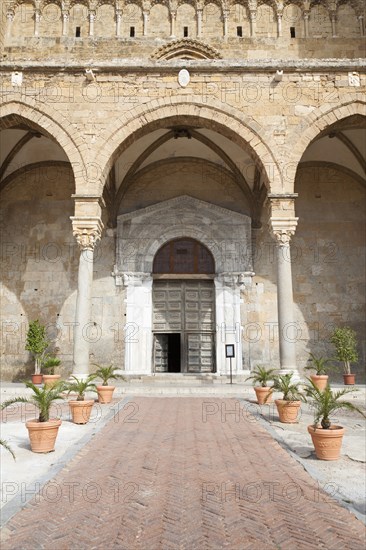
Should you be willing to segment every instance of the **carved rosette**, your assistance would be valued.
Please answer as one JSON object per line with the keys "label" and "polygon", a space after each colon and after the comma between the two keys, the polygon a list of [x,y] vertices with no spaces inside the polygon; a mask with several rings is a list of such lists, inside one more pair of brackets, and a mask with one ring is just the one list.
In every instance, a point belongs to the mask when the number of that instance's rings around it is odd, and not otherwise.
{"label": "carved rosette", "polygon": [[97,243],[101,238],[103,226],[102,222],[99,218],[94,220],[89,218],[87,219],[78,219],[74,218],[72,221],[73,230],[73,234],[81,250],[91,250],[93,251]]}

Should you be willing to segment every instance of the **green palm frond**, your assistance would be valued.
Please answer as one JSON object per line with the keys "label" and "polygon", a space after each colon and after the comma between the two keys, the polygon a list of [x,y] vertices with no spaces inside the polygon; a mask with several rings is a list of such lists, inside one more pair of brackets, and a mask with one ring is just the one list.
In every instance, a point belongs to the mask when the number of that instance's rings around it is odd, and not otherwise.
{"label": "green palm frond", "polygon": [[245,379],[248,380],[253,380],[253,385],[258,384],[263,387],[267,387],[267,383],[275,378],[276,369],[268,369],[262,365],[257,365],[250,376]]}
{"label": "green palm frond", "polygon": [[[331,426],[330,417],[335,411],[344,409],[356,412],[366,418],[365,414],[359,407],[348,401],[342,401],[341,398],[348,394],[358,391],[352,388],[345,388],[333,392],[328,384],[325,390],[319,390],[311,379],[307,379],[309,384],[304,388],[306,399],[313,408],[314,410],[314,426],[316,426],[320,423],[322,427],[326,429]],[[308,401],[309,398],[312,401]]]}
{"label": "green palm frond", "polygon": [[315,370],[317,375],[322,375],[327,374],[331,367],[327,366],[331,361],[331,360],[323,357],[319,357],[312,353],[310,353],[309,356],[309,360],[312,364],[305,367],[306,370]]}
{"label": "green palm frond", "polygon": [[30,397],[22,397],[22,396],[13,398],[6,401],[1,405],[1,410],[15,403],[27,403],[32,404],[39,409],[39,422],[44,422],[49,421],[50,409],[53,402],[59,399],[64,399],[62,393],[65,389],[65,383],[61,381],[51,388],[39,388],[29,381],[24,384],[34,392]]}
{"label": "green palm frond", "polygon": [[297,401],[302,399],[302,393],[300,390],[300,386],[299,382],[294,382],[292,378],[293,376],[293,372],[282,375],[275,376],[274,381],[272,388],[275,391],[280,391],[283,395],[282,399],[288,401]]}
{"label": "green palm frond", "polygon": [[55,368],[61,364],[61,360],[53,356],[49,355],[47,355],[42,363],[42,369],[47,369],[48,373],[50,374],[54,374],[55,370]]}
{"label": "green palm frond", "polygon": [[14,452],[9,445],[8,442],[2,439],[0,439],[0,445],[4,447],[12,456],[15,461],[16,459],[16,457]]}
{"label": "green palm frond", "polygon": [[108,381],[111,379],[121,379],[125,380],[125,379],[122,375],[118,374],[114,371],[118,370],[118,368],[112,365],[106,366],[101,366],[97,364],[93,364],[98,367],[98,368],[95,373],[94,372],[95,376],[102,379],[102,385],[108,385]]}
{"label": "green palm frond", "polygon": [[84,400],[85,394],[87,391],[91,391],[96,392],[96,385],[91,381],[96,378],[96,374],[91,374],[85,379],[80,379],[75,376],[74,375],[70,377],[70,381],[66,384],[66,388],[69,393],[73,392],[77,393],[77,401]]}

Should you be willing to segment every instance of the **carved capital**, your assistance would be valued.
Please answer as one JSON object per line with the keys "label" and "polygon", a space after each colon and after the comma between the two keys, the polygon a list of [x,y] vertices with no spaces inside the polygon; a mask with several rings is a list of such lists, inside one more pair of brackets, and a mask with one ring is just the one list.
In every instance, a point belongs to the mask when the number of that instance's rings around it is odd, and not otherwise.
{"label": "carved capital", "polygon": [[103,226],[102,221],[98,218],[80,218],[72,217],[73,234],[81,250],[94,250],[95,246],[101,237]]}
{"label": "carved capital", "polygon": [[269,223],[272,234],[276,240],[279,246],[289,246],[291,238],[295,233],[297,225],[298,218],[285,218],[283,217],[279,218],[275,217],[271,217]]}

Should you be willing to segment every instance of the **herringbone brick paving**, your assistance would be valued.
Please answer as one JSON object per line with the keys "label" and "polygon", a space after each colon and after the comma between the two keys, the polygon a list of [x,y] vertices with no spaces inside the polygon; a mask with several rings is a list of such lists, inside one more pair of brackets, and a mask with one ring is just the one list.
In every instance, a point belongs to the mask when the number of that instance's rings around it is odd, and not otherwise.
{"label": "herringbone brick paving", "polygon": [[[247,415],[219,414],[221,410],[232,411],[238,403],[234,399],[202,398],[147,398],[135,398],[129,415],[118,414],[56,477],[43,488],[42,494],[9,521],[5,529],[2,550],[82,550],[86,549],[123,550],[217,550],[224,548],[235,550],[290,550],[315,549],[360,550],[365,547],[365,529],[363,524],[319,489],[317,483],[271,437],[253,418]],[[205,410],[213,413],[206,416],[202,414]]]}

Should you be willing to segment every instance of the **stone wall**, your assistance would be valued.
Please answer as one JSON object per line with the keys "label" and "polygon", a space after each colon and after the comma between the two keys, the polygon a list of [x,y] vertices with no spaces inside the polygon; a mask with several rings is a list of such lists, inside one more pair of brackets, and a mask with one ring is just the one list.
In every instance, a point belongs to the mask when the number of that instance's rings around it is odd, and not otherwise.
{"label": "stone wall", "polygon": [[[11,2],[3,2],[3,31],[6,35],[4,53],[7,60],[49,59],[50,55],[55,59],[91,60],[117,58],[149,58],[161,46],[177,39],[199,40],[216,48],[217,54],[208,58],[240,59],[283,58],[347,58],[364,56],[363,40],[364,28],[362,3],[353,2],[341,3],[337,8],[331,4],[320,2],[310,4],[306,1],[285,4],[265,2],[258,5],[254,2],[235,3],[205,2],[194,7],[190,2],[176,4],[128,2],[113,6],[104,2],[89,4],[75,1],[62,6],[57,2]],[[201,17],[200,29],[198,22]]]}
{"label": "stone wall", "polygon": [[[73,188],[70,170],[57,168],[54,172],[49,170],[47,180],[36,171],[12,182],[2,194],[1,208],[2,256],[2,379],[12,379],[24,375],[23,363],[31,370],[31,361],[24,347],[26,328],[30,320],[38,318],[45,323],[61,358],[65,373],[72,369],[72,329],[75,308],[78,250],[71,231],[69,216],[73,214],[71,195]],[[299,168],[296,187],[299,196],[296,202],[296,213],[299,217],[298,229],[292,241],[292,254],[295,310],[298,326],[297,359],[300,370],[305,366],[309,352],[333,356],[328,336],[334,325],[346,323],[355,328],[362,339],[365,311],[365,190],[359,182],[341,172],[318,167]],[[243,329],[242,337],[244,364],[250,368],[259,363],[278,365],[278,351],[275,244],[265,224],[261,230],[256,230],[256,245],[254,251],[254,277],[252,287],[243,287],[241,312]],[[113,363],[123,366],[125,341],[131,336],[125,325],[125,288],[116,286],[111,273],[116,262],[114,230],[107,230],[97,250],[95,258],[91,324],[85,330],[85,337],[91,341],[91,362]],[[365,358],[365,340],[360,342],[360,362],[357,370],[361,373]],[[157,189],[153,198],[155,203],[164,197],[165,182],[161,182],[161,195]],[[142,206],[136,200],[129,203],[129,211]],[[137,191],[142,182],[136,182]]]}
{"label": "stone wall", "polygon": [[[68,32],[62,37],[61,8],[55,4],[44,4],[39,26],[39,36],[34,36],[33,4],[21,4],[15,9],[11,33],[2,49],[1,76],[3,126],[31,127],[58,143],[67,156],[71,166],[60,165],[45,172],[36,169],[14,179],[2,192],[1,208],[2,250],[2,327],[3,377],[9,379],[31,361],[24,351],[26,324],[35,317],[50,325],[50,335],[56,337],[65,370],[71,369],[77,274],[79,254],[69,218],[75,214],[72,194],[101,196],[112,166],[122,154],[129,164],[129,147],[155,130],[179,125],[209,130],[233,142],[249,155],[259,174],[257,180],[270,193],[300,193],[295,205],[300,224],[293,239],[293,275],[296,318],[300,325],[297,349],[299,367],[304,367],[309,351],[332,354],[327,344],[330,323],[347,322],[363,335],[364,307],[365,189],[348,173],[304,165],[293,179],[304,150],[320,133],[341,119],[363,113],[366,78],[360,57],[364,56],[364,42],[351,4],[340,4],[337,13],[337,37],[329,37],[332,25],[324,5],[315,4],[309,15],[310,37],[304,38],[304,10],[297,5],[286,6],[282,19],[282,37],[278,37],[278,20],[269,4],[261,4],[256,37],[251,37],[247,5],[232,4],[227,21],[228,36],[223,39],[224,21],[217,4],[206,3],[202,16],[202,35],[197,43],[189,40],[197,35],[197,12],[188,4],[179,5],[176,15],[176,37],[181,39],[184,25],[188,27],[188,40],[172,44],[169,8],[158,4],[150,9],[147,35],[143,36],[142,6],[130,3],[123,8],[120,37],[114,37],[115,15],[112,5],[97,6],[93,36],[89,36],[89,10],[85,4],[72,4]],[[130,182],[117,213],[123,214],[185,194],[249,215],[249,207],[229,171],[201,161],[168,160],[144,170]],[[266,215],[262,212],[262,229],[255,229],[254,285],[242,288],[243,352],[246,367],[261,363],[278,364],[275,244],[268,231]],[[117,287],[111,274],[115,265],[115,228],[107,228],[98,247],[95,258],[91,324],[84,335],[91,341],[90,361],[124,365],[126,294],[124,287]],[[190,46],[211,59],[182,60],[183,49]],[[180,86],[177,75],[183,66],[190,70],[190,83],[185,87]],[[22,84],[12,85],[13,71],[22,72]],[[86,79],[85,67],[93,67],[95,81]],[[171,48],[177,47],[177,59],[165,60]],[[360,367],[365,361],[365,342],[361,346]],[[74,37],[74,26],[81,26],[81,38]],[[283,69],[282,79],[275,78],[278,69]],[[242,27],[243,37],[236,36],[238,26]],[[6,30],[1,25],[0,46]],[[297,38],[288,38],[293,26]],[[131,25],[135,30],[135,38],[129,37]]]}
{"label": "stone wall", "polygon": [[[365,325],[366,279],[365,251],[366,243],[366,191],[361,182],[334,167],[315,167],[299,167],[295,188],[299,195],[296,201],[296,214],[299,218],[297,230],[291,242],[291,246],[295,315],[298,331],[296,341],[297,363],[301,372],[306,363],[310,352],[327,357],[334,357],[334,349],[329,340],[331,332],[335,326],[349,325],[357,332],[359,341],[359,363],[353,366],[353,371],[359,373],[358,381],[364,383],[366,355]],[[242,317],[244,321],[243,349],[252,366],[258,363],[272,365],[278,361],[278,347],[275,246],[267,228],[263,226],[256,239],[257,243],[254,256],[255,275],[252,288],[243,292]],[[332,374],[332,379],[341,380],[341,372]]]}
{"label": "stone wall", "polygon": [[[74,213],[74,204],[71,196],[74,190],[73,178],[69,167],[59,167],[32,170],[12,181],[1,193],[1,335],[2,379],[20,379],[24,374],[32,372],[33,362],[28,352],[24,350],[27,327],[30,321],[37,319],[47,326],[47,333],[57,354],[62,360],[62,370],[64,374],[72,370],[73,336],[79,251],[72,233],[70,218]],[[124,340],[123,325],[123,292],[116,289],[111,274],[115,260],[114,237],[106,234],[98,247],[95,261],[91,325],[85,328],[85,337],[92,342],[91,361],[121,361]]]}
{"label": "stone wall", "polygon": [[148,166],[131,184],[122,200],[120,213],[131,212],[158,202],[183,195],[187,195],[245,214],[250,214],[249,208],[241,190],[230,173],[225,168],[219,169],[217,165],[208,163],[204,160],[190,158],[185,161],[172,159],[168,161],[161,161],[152,166]]}

